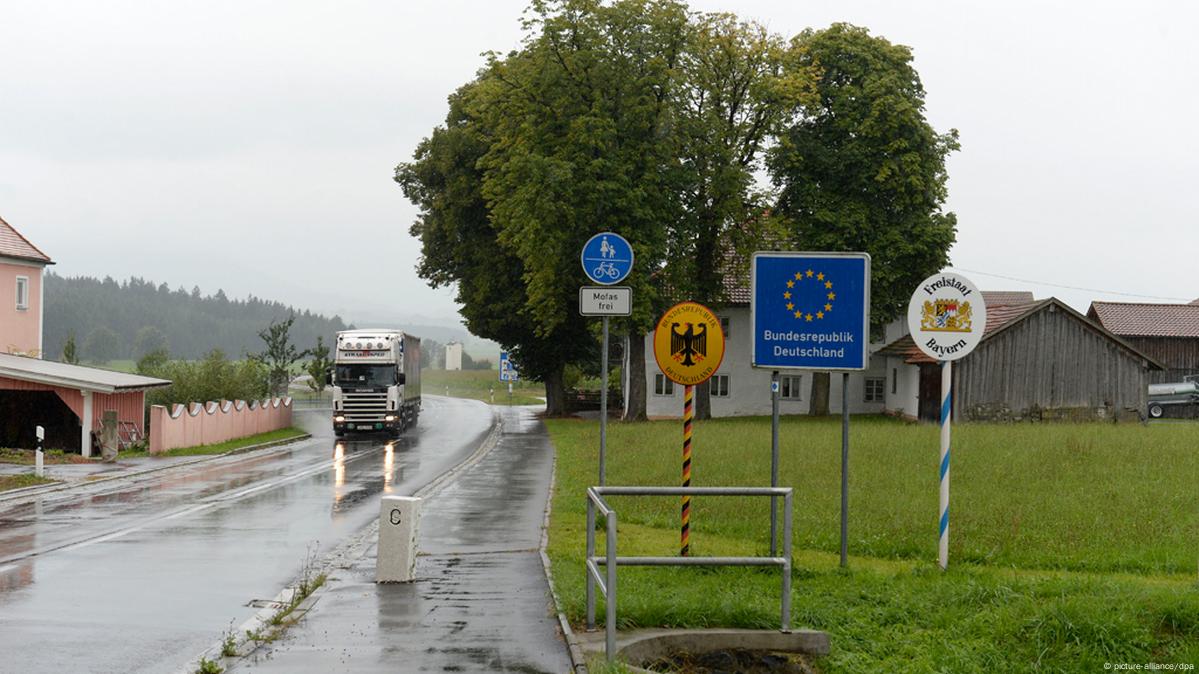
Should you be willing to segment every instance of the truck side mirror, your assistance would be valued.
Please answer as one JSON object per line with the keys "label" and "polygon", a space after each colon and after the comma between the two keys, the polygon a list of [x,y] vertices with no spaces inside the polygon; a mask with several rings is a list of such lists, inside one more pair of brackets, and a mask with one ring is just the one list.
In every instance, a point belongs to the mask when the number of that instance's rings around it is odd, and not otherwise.
{"label": "truck side mirror", "polygon": [[406,377],[405,373],[399,373],[397,376],[397,384],[401,385],[405,385]]}

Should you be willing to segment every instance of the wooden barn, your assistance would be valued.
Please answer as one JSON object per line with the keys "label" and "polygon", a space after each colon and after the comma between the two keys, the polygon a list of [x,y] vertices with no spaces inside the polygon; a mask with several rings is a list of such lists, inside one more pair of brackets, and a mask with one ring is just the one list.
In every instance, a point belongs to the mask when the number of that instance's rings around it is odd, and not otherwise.
{"label": "wooden barn", "polygon": [[[1055,298],[1036,301],[1019,300],[994,303],[988,298],[986,333],[976,350],[953,365],[953,416],[958,419],[978,421],[1128,419],[1142,419],[1147,405],[1147,387],[1152,373],[1164,369],[1159,362]],[[909,335],[890,343],[875,355],[886,355],[892,380],[886,408],[891,413],[936,422],[940,397],[940,365],[917,348]]]}
{"label": "wooden barn", "polygon": [[1186,375],[1199,375],[1199,299],[1189,304],[1166,304],[1093,302],[1088,311],[1089,318],[1145,354],[1163,364],[1163,370],[1153,372],[1149,383],[1181,382]]}

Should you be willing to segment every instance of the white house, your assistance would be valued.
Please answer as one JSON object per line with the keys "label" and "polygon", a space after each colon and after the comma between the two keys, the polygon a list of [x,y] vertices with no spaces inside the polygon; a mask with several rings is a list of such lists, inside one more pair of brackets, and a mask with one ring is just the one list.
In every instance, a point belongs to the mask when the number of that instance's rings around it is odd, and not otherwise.
{"label": "white house", "polygon": [[[885,326],[881,339],[870,343],[869,369],[849,374],[849,413],[854,414],[889,414],[906,418],[936,420],[939,410],[940,373],[908,363],[907,355],[894,351],[878,353],[909,334],[905,315]],[[767,415],[771,413],[771,370],[751,368],[750,290],[746,281],[737,282],[735,274],[725,274],[725,291],[728,301],[718,312],[726,339],[725,356],[715,375],[709,381],[713,417]],[[653,333],[645,336],[647,411],[648,417],[682,417],[683,387],[672,382],[663,375],[653,357]],[[811,371],[780,371],[780,413],[786,415],[810,414]],[[1019,304],[1032,301],[1032,293],[983,291],[989,306]],[[841,414],[843,375],[835,372],[830,378],[830,413]]]}
{"label": "white house", "polygon": [[[767,415],[771,413],[771,370],[751,368],[751,328],[747,289],[746,301],[729,304],[717,312],[726,336],[726,348],[723,360],[715,375],[707,382],[711,392],[711,409],[713,417]],[[682,417],[683,387],[665,378],[654,359],[652,334],[645,336],[647,360],[646,366],[647,412],[648,417]],[[884,412],[885,359],[872,357],[870,370],[851,373],[849,379],[849,400],[851,414],[870,413],[880,414]],[[810,410],[811,372],[780,371],[780,413],[786,415],[807,414]],[[830,381],[830,412],[841,413],[842,376],[835,372]],[[885,345],[881,343],[871,345],[872,352]]]}

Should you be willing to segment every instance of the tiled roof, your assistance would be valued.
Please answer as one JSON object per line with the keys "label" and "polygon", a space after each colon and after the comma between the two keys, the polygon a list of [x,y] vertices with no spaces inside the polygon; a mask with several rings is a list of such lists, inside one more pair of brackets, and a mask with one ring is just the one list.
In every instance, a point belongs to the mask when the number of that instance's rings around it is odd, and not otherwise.
{"label": "tiled roof", "polygon": [[[1134,355],[1147,361],[1151,369],[1161,370],[1165,367],[1127,343],[1111,331],[1090,321],[1084,316],[1056,298],[1052,298],[1020,304],[991,306],[988,302],[987,309],[987,328],[981,341],[985,341],[1002,331],[1050,305],[1074,317],[1085,325]],[[928,356],[916,346],[911,335],[907,335],[876,351],[876,355],[902,356],[907,364],[934,364],[936,360]]]}
{"label": "tiled roof", "polygon": [[1199,304],[1164,304],[1101,302],[1092,302],[1088,315],[1099,322],[1103,327],[1117,335],[1130,336],[1175,337],[1199,337]]}
{"label": "tiled roof", "polygon": [[37,261],[48,264],[52,264],[51,259],[0,217],[0,257],[6,257]]}
{"label": "tiled roof", "polygon": [[1004,305],[1024,304],[1036,302],[1032,292],[1026,291],[980,291],[988,308]]}
{"label": "tiled roof", "polygon": [[[987,324],[983,339],[985,340],[997,331],[1014,322],[1021,317],[1034,311],[1051,300],[1025,302],[1017,304],[1004,304],[992,305],[988,291],[983,291],[987,309]],[[882,355],[903,357],[907,363],[914,364],[936,363],[937,361],[926,354],[917,347],[911,335],[906,335],[881,349],[875,353]]]}

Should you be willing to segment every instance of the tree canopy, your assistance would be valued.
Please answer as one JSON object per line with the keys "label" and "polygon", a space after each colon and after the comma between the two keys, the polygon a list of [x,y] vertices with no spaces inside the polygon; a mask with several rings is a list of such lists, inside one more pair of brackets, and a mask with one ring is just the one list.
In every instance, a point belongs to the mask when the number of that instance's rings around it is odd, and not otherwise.
{"label": "tree canopy", "polygon": [[[797,249],[827,251],[865,251],[871,254],[871,322],[876,329],[902,314],[912,290],[922,279],[944,267],[956,235],[956,216],[941,210],[947,195],[945,158],[958,147],[956,129],[939,135],[924,117],[925,92],[912,63],[911,49],[871,35],[867,29],[843,23],[818,31],[806,30],[793,40],[792,56],[798,61],[797,67],[814,70],[817,97],[796,110],[770,154],[769,165],[774,184],[779,188],[778,212],[789,224]],[[827,413],[829,382],[826,372],[812,378],[812,413]]]}
{"label": "tree canopy", "polygon": [[[525,37],[517,50],[489,56],[477,76],[450,96],[447,120],[419,145],[412,161],[397,166],[395,179],[421,211],[410,232],[423,242],[419,273],[434,286],[454,285],[469,330],[505,345],[528,378],[546,381],[549,413],[560,413],[564,366],[597,361],[596,326],[577,316],[578,287],[587,283],[577,263],[582,243],[600,231],[617,231],[633,244],[637,263],[626,284],[633,286],[634,316],[620,324],[637,342],[669,300],[694,299],[718,307],[724,302],[722,277],[731,248],[754,249],[777,222],[798,247],[814,250],[867,250],[874,256],[874,318],[880,322],[896,315],[908,287],[945,262],[954,237],[954,215],[940,212],[945,198],[945,156],[956,147],[956,132],[939,136],[923,118],[923,91],[907,50],[845,23],[785,40],[759,24],[728,14],[696,13],[677,0],[534,0],[524,18]],[[634,347],[631,378],[644,377],[644,350]],[[758,180],[764,168],[772,176],[769,185]]]}

